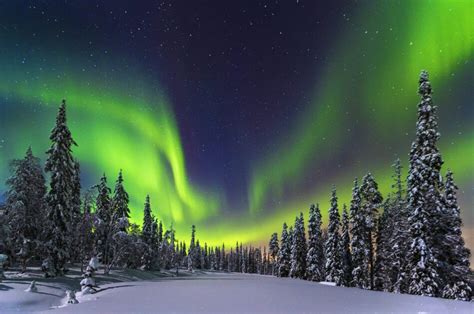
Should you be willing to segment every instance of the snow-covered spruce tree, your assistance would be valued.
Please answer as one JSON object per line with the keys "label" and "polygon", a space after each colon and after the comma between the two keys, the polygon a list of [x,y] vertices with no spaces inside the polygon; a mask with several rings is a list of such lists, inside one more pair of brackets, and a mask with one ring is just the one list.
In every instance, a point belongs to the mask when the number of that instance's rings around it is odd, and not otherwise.
{"label": "snow-covered spruce tree", "polygon": [[390,275],[389,271],[390,267],[390,262],[389,255],[391,250],[390,243],[392,222],[394,218],[391,211],[391,206],[392,202],[390,198],[387,198],[383,205],[384,209],[378,220],[377,226],[376,247],[376,254],[374,266],[374,289],[381,291],[390,291],[391,287]]}
{"label": "snow-covered spruce tree", "polygon": [[342,269],[341,261],[339,253],[339,220],[340,218],[338,208],[336,190],[333,186],[331,200],[331,206],[329,210],[328,238],[325,247],[326,265],[325,263],[326,281],[331,282],[340,282],[341,273]]}
{"label": "snow-covered spruce tree", "polygon": [[84,263],[94,256],[94,240],[93,225],[94,223],[92,211],[93,201],[93,190],[91,189],[85,193],[82,208],[82,216],[78,226],[79,252],[79,259],[81,266],[81,273],[84,267]]}
{"label": "snow-covered spruce tree", "polygon": [[9,188],[6,194],[5,210],[10,232],[10,239],[15,256],[20,260],[22,272],[26,271],[27,261],[40,253],[41,247],[41,228],[44,214],[46,189],[45,180],[39,158],[34,156],[30,147],[28,149],[24,158],[20,160],[14,160],[11,164],[13,171],[13,175],[7,179],[6,183]]}
{"label": "snow-covered spruce tree", "polygon": [[273,276],[277,275],[277,269],[275,269],[275,274],[273,274],[273,272],[269,264],[269,254],[267,253],[266,246],[264,246],[262,260],[263,273],[264,275],[268,275],[272,274]]}
{"label": "snow-covered spruce tree", "polygon": [[73,244],[69,246],[69,255],[72,261],[78,261],[80,258],[80,244],[79,233],[80,233],[78,229],[80,225],[82,218],[81,207],[82,203],[81,196],[80,168],[79,161],[75,161],[74,164],[73,189],[72,192],[72,202],[73,206],[71,216],[71,227],[69,233],[69,241]]}
{"label": "snow-covered spruce tree", "polygon": [[436,109],[432,102],[432,91],[427,72],[422,70],[419,80],[419,87],[418,92],[421,96],[421,100],[418,106],[418,114],[416,138],[411,147],[409,174],[407,179],[410,234],[410,243],[407,255],[407,268],[410,272],[408,283],[408,293],[427,296],[435,296],[439,295],[441,280],[438,258],[440,254],[439,250],[442,236],[439,232],[440,221],[443,205],[441,191],[443,187],[440,172],[443,161],[436,145],[440,136],[438,131]]}
{"label": "snow-covered spruce tree", "polygon": [[215,253],[214,248],[211,248],[210,253],[210,270],[214,270],[213,271],[217,270],[217,259]]}
{"label": "snow-covered spruce tree", "polygon": [[[130,210],[128,206],[129,198],[128,194],[125,189],[123,184],[124,180],[123,179],[122,170],[120,170],[115,186],[114,190],[114,194],[112,200],[112,206],[113,210],[116,220],[120,219],[124,217],[128,219],[130,218]],[[126,232],[128,230],[120,230]]]}
{"label": "snow-covered spruce tree", "polygon": [[75,180],[76,167],[71,148],[76,144],[67,125],[66,116],[66,103],[63,99],[56,118],[56,124],[51,133],[50,139],[53,143],[47,153],[48,157],[45,166],[45,170],[51,174],[50,189],[47,198],[48,210],[47,217],[49,224],[47,249],[52,268],[55,275],[62,275],[65,269],[65,265],[69,257],[70,238],[72,214],[76,204],[74,204]]}
{"label": "snow-covered spruce tree", "polygon": [[367,238],[366,218],[361,206],[361,200],[357,177],[354,181],[354,186],[352,190],[352,197],[350,210],[351,222],[351,238],[352,260],[352,264],[353,268],[352,273],[352,285],[359,288],[368,289],[369,287],[369,262],[368,255],[370,251],[370,247]]}
{"label": "snow-covered spruce tree", "polygon": [[[0,256],[5,255],[3,256],[7,256],[8,247],[9,247],[10,232],[9,227],[7,222],[7,218],[5,212],[5,206],[4,204],[0,204]],[[0,262],[0,282],[3,277],[4,279],[3,270],[3,265],[1,261]]]}
{"label": "snow-covered spruce tree", "polygon": [[300,213],[299,217],[296,217],[295,222],[291,252],[291,264],[290,275],[292,278],[296,278],[305,279],[306,273],[306,264],[307,246],[305,232],[303,213]]}
{"label": "snow-covered spruce tree", "polygon": [[[99,185],[97,185],[98,192],[96,200],[96,209],[94,226],[95,230],[94,234],[97,242],[96,245],[97,251],[101,259],[102,265],[109,265],[110,260],[112,259],[111,254],[112,253],[111,244],[113,233],[113,218],[110,194],[111,190],[107,185],[107,179],[105,174],[101,177]],[[107,267],[105,267],[106,271]]]}
{"label": "snow-covered spruce tree", "polygon": [[306,259],[306,263],[307,267],[306,272],[306,278],[311,281],[322,281],[325,279],[324,272],[324,253],[321,228],[322,220],[321,214],[319,209],[319,205],[312,204],[309,211],[308,232],[309,239],[308,246],[308,251]]}
{"label": "snow-covered spruce tree", "polygon": [[277,256],[278,258],[279,248],[278,239],[278,235],[275,231],[275,233],[273,233],[269,242],[269,251],[271,258],[271,272],[273,276],[277,275],[278,269]]}
{"label": "snow-covered spruce tree", "polygon": [[281,235],[281,243],[279,252],[278,257],[278,276],[281,277],[288,277],[289,275],[290,267],[291,247],[290,238],[288,232],[288,227],[286,223],[283,223],[283,227]]}
{"label": "snow-covered spruce tree", "polygon": [[352,260],[350,248],[349,220],[349,217],[345,203],[343,206],[343,210],[341,228],[342,228],[341,232],[341,236],[339,242],[339,253],[341,260],[341,268],[342,272],[341,273],[339,285],[349,287],[352,283]]}
{"label": "snow-covered spruce tree", "polygon": [[195,225],[192,225],[192,230],[190,244],[187,259],[187,265],[188,271],[193,271],[195,263]]}
{"label": "snow-covered spruce tree", "polygon": [[402,168],[400,160],[398,158],[392,166],[394,169],[394,173],[393,177],[394,181],[392,188],[394,191],[390,203],[391,219],[389,223],[391,231],[389,242],[390,251],[388,255],[389,265],[388,264],[389,278],[391,285],[390,290],[397,293],[403,293],[407,292],[407,282],[406,255],[408,248],[409,227],[408,222],[408,213],[406,203],[405,193],[402,180]]}
{"label": "snow-covered spruce tree", "polygon": [[[149,245],[151,249],[151,255],[152,259],[151,268],[157,270],[158,270],[162,267],[169,269],[173,266],[172,262],[174,251],[174,230],[172,224],[169,230],[167,230],[168,233],[163,241],[159,242],[159,223],[157,219],[153,218],[151,237],[151,241]],[[173,245],[171,242],[173,239]]]}
{"label": "snow-covered spruce tree", "polygon": [[360,187],[361,207],[363,213],[365,217],[366,236],[366,240],[368,243],[369,250],[368,254],[369,274],[369,279],[370,289],[374,289],[374,273],[375,251],[376,229],[376,222],[378,218],[378,209],[383,201],[381,193],[378,190],[378,186],[370,172],[364,176],[362,183]]}
{"label": "snow-covered spruce tree", "polygon": [[[196,240],[195,255],[195,268],[200,269],[202,269],[202,247],[201,247],[199,239]],[[219,259],[217,260],[218,264],[217,267],[219,267]],[[219,249],[218,250],[219,252]]]}
{"label": "snow-covered spruce tree", "polygon": [[254,252],[255,266],[256,269],[255,270],[257,274],[263,274],[263,265],[262,252],[260,248],[256,248]]}
{"label": "snow-covered spruce tree", "polygon": [[226,245],[222,244],[222,248],[220,252],[221,254],[220,253],[219,269],[220,271],[224,271],[225,269],[225,246]]}
{"label": "snow-covered spruce tree", "polygon": [[452,172],[448,169],[445,182],[445,204],[443,218],[443,222],[447,229],[444,242],[446,267],[445,274],[446,285],[443,291],[443,297],[457,300],[470,301],[472,297],[472,291],[470,286],[468,277],[470,269],[470,263],[469,261],[470,253],[469,249],[465,247],[465,245],[461,230],[462,222],[460,215],[460,209],[457,200],[457,187],[454,181]]}
{"label": "snow-covered spruce tree", "polygon": [[240,243],[236,242],[235,252],[234,261],[234,272],[240,272],[240,255],[239,244]]}
{"label": "snow-covered spruce tree", "polygon": [[149,194],[148,196],[147,194],[144,206],[144,212],[142,230],[142,241],[147,245],[146,251],[143,257],[143,262],[142,264],[144,268],[148,270],[152,268],[153,258],[152,246],[153,232],[153,224],[154,220],[152,216]]}
{"label": "snow-covered spruce tree", "polygon": [[229,253],[228,258],[227,271],[229,272],[233,272],[234,268],[235,268],[234,261],[235,258],[233,248],[232,246],[231,249]]}
{"label": "snow-covered spruce tree", "polygon": [[241,263],[242,263],[241,269],[242,273],[248,273],[248,267],[247,269],[248,263],[248,248],[246,247],[242,252],[242,259]]}
{"label": "snow-covered spruce tree", "polygon": [[[166,269],[170,269],[173,265],[172,260],[173,256],[174,246],[172,246],[171,242],[174,241],[175,233],[173,226],[171,226],[170,229],[166,230],[164,234],[163,241],[162,241],[160,250],[155,249],[152,251],[160,252],[161,257],[155,253],[153,257],[157,261],[159,256],[161,261],[162,266]],[[199,249],[197,251],[198,255],[199,253],[198,259],[202,264],[203,260],[203,250]],[[199,245],[196,246],[199,247]]]}
{"label": "snow-covered spruce tree", "polygon": [[158,242],[160,242],[160,244],[163,240],[163,228],[162,221],[159,221],[158,228]]}
{"label": "snow-covered spruce tree", "polygon": [[142,230],[142,238],[146,244],[151,242],[152,235],[152,231],[153,219],[151,211],[150,198],[147,194],[146,199],[144,205],[144,212]]}
{"label": "snow-covered spruce tree", "polygon": [[206,269],[210,269],[209,258],[209,249],[207,243],[208,242],[205,242],[204,247],[203,253],[204,255],[204,264],[203,268]]}

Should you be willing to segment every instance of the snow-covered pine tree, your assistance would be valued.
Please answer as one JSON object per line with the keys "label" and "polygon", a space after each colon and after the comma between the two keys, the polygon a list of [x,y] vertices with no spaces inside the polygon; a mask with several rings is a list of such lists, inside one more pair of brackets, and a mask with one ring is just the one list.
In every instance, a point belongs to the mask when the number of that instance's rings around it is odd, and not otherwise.
{"label": "snow-covered pine tree", "polygon": [[408,248],[409,227],[408,222],[408,213],[406,203],[405,193],[402,180],[402,167],[399,157],[392,166],[394,169],[393,182],[392,189],[394,190],[392,200],[390,206],[390,210],[392,213],[391,221],[388,223],[391,225],[390,250],[388,258],[389,262],[389,277],[391,285],[390,290],[394,292],[401,293],[407,292],[407,282],[406,255]]}
{"label": "snow-covered pine tree", "polygon": [[3,255],[3,258],[7,257],[6,252],[7,254],[7,249],[10,245],[9,246],[10,232],[9,227],[7,222],[7,218],[5,212],[5,206],[4,204],[0,204],[0,280],[5,277],[4,276],[3,271],[3,267],[2,257]]}
{"label": "snow-covered pine tree", "polygon": [[72,196],[71,195],[73,205],[72,209],[70,225],[71,227],[68,236],[69,240],[72,245],[69,246],[69,255],[72,261],[78,261],[80,257],[80,250],[79,227],[82,219],[81,206],[82,202],[81,197],[80,167],[79,161],[74,161],[74,170]]}
{"label": "snow-covered pine tree", "polygon": [[290,237],[288,231],[288,227],[286,223],[283,223],[283,227],[281,235],[281,243],[279,252],[278,257],[278,277],[288,277],[289,275],[290,268],[291,246]]}
{"label": "snow-covered pine tree", "polygon": [[[202,254],[202,250],[201,248],[199,239],[196,240],[195,255],[195,259],[194,264],[195,268],[200,269],[202,269],[202,263],[201,265],[202,259],[201,261]],[[219,264],[216,266],[219,267]],[[217,262],[219,263],[219,259]]]}
{"label": "snow-covered pine tree", "polygon": [[154,220],[152,214],[149,195],[147,195],[144,206],[144,212],[142,230],[142,239],[144,243],[145,243],[147,247],[145,253],[143,257],[143,265],[145,269],[151,269],[153,261],[153,250],[152,246],[153,238],[153,224]]}
{"label": "snow-covered pine tree", "polygon": [[192,225],[192,231],[189,249],[188,254],[188,258],[187,265],[188,271],[193,271],[194,268],[196,263],[195,262],[195,225]]}
{"label": "snow-covered pine tree", "polygon": [[236,242],[235,252],[234,261],[234,272],[240,272],[240,255],[239,244],[240,243]]}
{"label": "snow-covered pine tree", "polygon": [[269,266],[268,260],[267,249],[266,251],[266,246],[264,246],[262,256],[262,274],[266,275],[270,274],[274,275],[272,272],[272,271]]}
{"label": "snow-covered pine tree", "polygon": [[291,264],[290,275],[292,278],[296,278],[305,279],[306,273],[306,264],[307,246],[305,232],[303,213],[300,213],[299,217],[296,217],[295,222],[291,252]]}
{"label": "snow-covered pine tree", "polygon": [[71,228],[72,214],[75,207],[73,195],[75,190],[75,177],[76,167],[71,148],[76,144],[67,125],[66,112],[66,103],[63,99],[56,118],[56,123],[51,133],[50,139],[52,143],[50,148],[47,152],[48,157],[45,166],[45,170],[51,174],[50,189],[47,196],[48,210],[47,218],[49,222],[48,239],[47,249],[55,275],[63,275],[66,263],[69,258],[69,248],[71,243],[68,243]]}
{"label": "snow-covered pine tree", "polygon": [[204,252],[203,250],[204,258],[204,264],[203,268],[206,269],[210,269],[209,258],[209,249],[207,243],[208,242],[205,242],[204,247]]}
{"label": "snow-covered pine tree", "polygon": [[153,219],[151,210],[150,199],[149,195],[147,195],[146,198],[144,205],[144,212],[142,230],[142,237],[145,243],[149,244],[150,242],[151,244]]}
{"label": "snow-covered pine tree", "polygon": [[228,272],[232,272],[232,270],[234,267],[233,262],[234,264],[234,254],[233,247],[231,247],[231,248],[227,254],[226,253],[227,266],[226,271]]}
{"label": "snow-covered pine tree", "polygon": [[[112,201],[113,212],[116,218],[114,219],[118,220],[122,218],[130,219],[130,210],[128,206],[129,198],[128,194],[125,189],[123,184],[124,180],[123,179],[122,170],[120,170],[115,186]],[[128,230],[120,230],[126,232]]]}
{"label": "snow-covered pine tree", "polygon": [[275,233],[273,233],[269,242],[269,251],[271,258],[271,272],[273,276],[277,275],[278,269],[277,256],[278,258],[279,248],[278,239],[278,235],[275,231]]}
{"label": "snow-covered pine tree", "polygon": [[168,238],[169,242],[164,241],[160,242],[158,240],[158,232],[159,226],[157,218],[152,217],[153,220],[152,225],[150,244],[149,244],[151,251],[151,263],[150,268],[157,270],[159,270],[161,266],[165,267],[167,270],[173,266],[172,262],[174,246],[174,241],[172,244],[172,237],[174,237],[174,230],[172,225],[168,231]]}
{"label": "snow-covered pine tree", "polygon": [[470,263],[469,261],[470,253],[469,249],[465,247],[465,245],[461,230],[462,222],[460,215],[460,209],[458,205],[456,192],[458,188],[454,182],[453,173],[448,169],[445,182],[445,205],[443,217],[443,221],[447,228],[444,245],[445,247],[445,256],[446,266],[445,275],[446,285],[443,291],[443,297],[457,300],[470,301],[472,297],[472,291],[470,286],[468,277],[470,270]]}
{"label": "snow-covered pine tree", "polygon": [[341,228],[342,228],[341,233],[341,237],[339,241],[339,252],[341,260],[341,270],[342,270],[340,278],[340,285],[348,287],[352,285],[352,260],[350,248],[349,220],[349,217],[345,203],[343,206],[343,210]]}
{"label": "snow-covered pine tree", "polygon": [[242,273],[248,273],[248,248],[246,247],[242,252],[242,264],[241,269]]}
{"label": "snow-covered pine tree", "polygon": [[79,249],[79,259],[81,266],[81,272],[83,271],[84,263],[85,262],[92,258],[94,249],[93,216],[92,212],[93,200],[93,189],[87,191],[84,197],[82,215],[81,220],[78,227]]}
{"label": "snow-covered pine tree", "polygon": [[98,193],[96,200],[95,228],[95,232],[97,243],[96,247],[102,260],[102,264],[108,265],[111,258],[111,252],[112,228],[112,209],[111,205],[110,194],[111,190],[107,185],[107,179],[105,174],[101,177],[99,185],[97,185]]}
{"label": "snow-covered pine tree", "polygon": [[254,254],[255,266],[255,270],[257,274],[263,274],[262,254],[262,253],[260,248],[256,248],[258,249],[255,249]]}
{"label": "snow-covered pine tree", "polygon": [[26,271],[26,266],[29,259],[40,253],[41,228],[44,214],[46,189],[45,180],[39,158],[34,156],[30,147],[28,149],[24,158],[20,160],[14,160],[11,164],[13,171],[13,175],[7,179],[6,183],[9,188],[6,193],[5,211],[6,219],[10,232],[10,240],[14,251],[17,258],[20,259],[22,272]]}
{"label": "snow-covered pine tree", "polygon": [[438,259],[439,253],[438,244],[441,236],[438,232],[440,225],[440,216],[443,208],[441,191],[443,187],[440,172],[443,161],[436,144],[440,136],[438,131],[436,109],[432,101],[432,91],[427,71],[422,71],[419,80],[419,87],[418,92],[421,96],[421,100],[418,106],[418,114],[416,138],[411,147],[409,173],[407,181],[410,233],[410,243],[407,255],[407,268],[410,272],[408,283],[408,293],[427,296],[435,296],[439,295],[441,277],[438,268],[439,263]]}
{"label": "snow-covered pine tree", "polygon": [[389,256],[391,249],[389,242],[392,234],[392,222],[394,218],[391,209],[392,202],[390,198],[387,198],[383,205],[384,209],[378,220],[377,226],[376,247],[376,254],[374,266],[374,289],[381,291],[390,291],[391,287],[390,272],[390,263]]}
{"label": "snow-covered pine tree", "polygon": [[375,251],[376,229],[376,224],[378,217],[378,209],[381,205],[383,200],[381,194],[378,190],[378,186],[371,173],[366,174],[364,177],[360,188],[361,208],[365,216],[366,237],[369,247],[368,255],[369,273],[369,279],[370,289],[373,289],[374,285],[374,271]]}
{"label": "snow-covered pine tree", "polygon": [[309,211],[308,232],[309,239],[308,244],[308,251],[306,259],[306,263],[307,267],[306,272],[306,279],[313,281],[322,281],[325,279],[324,272],[324,249],[323,247],[321,227],[322,223],[322,219],[318,203],[316,206],[312,204]]}
{"label": "snow-covered pine tree", "polygon": [[163,240],[163,230],[162,221],[159,221],[158,228],[158,242],[160,242],[160,244]]}
{"label": "snow-covered pine tree", "polygon": [[325,247],[326,265],[325,263],[326,281],[331,282],[339,282],[341,275],[341,260],[339,254],[339,230],[340,218],[339,214],[337,201],[336,188],[333,186],[331,200],[331,206],[329,210],[328,238]]}
{"label": "snow-covered pine tree", "polygon": [[220,252],[221,254],[220,253],[219,269],[220,271],[224,271],[225,269],[225,246],[226,245],[222,244],[222,248]]}
{"label": "snow-covered pine tree", "polygon": [[352,269],[353,286],[360,288],[367,289],[369,288],[369,263],[368,254],[370,251],[370,247],[367,238],[366,218],[361,206],[361,201],[359,187],[357,177],[354,181],[354,186],[352,190],[352,197],[350,210],[351,222],[351,239],[352,259],[353,271]]}

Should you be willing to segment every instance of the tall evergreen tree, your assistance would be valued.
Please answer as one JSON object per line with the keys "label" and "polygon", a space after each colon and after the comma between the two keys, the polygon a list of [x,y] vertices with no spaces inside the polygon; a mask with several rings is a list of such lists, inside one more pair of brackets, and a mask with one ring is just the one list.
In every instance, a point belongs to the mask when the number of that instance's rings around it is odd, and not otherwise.
{"label": "tall evergreen tree", "polygon": [[158,228],[158,241],[161,243],[163,240],[163,230],[162,221],[159,221]]}
{"label": "tall evergreen tree", "polygon": [[351,222],[351,237],[352,259],[353,271],[352,269],[353,286],[360,288],[367,289],[369,288],[369,260],[368,255],[370,251],[370,247],[367,238],[367,231],[365,214],[362,209],[360,193],[357,177],[354,182],[354,186],[352,192],[352,197],[350,210]]}
{"label": "tall evergreen tree", "polygon": [[341,270],[342,270],[339,284],[346,287],[351,286],[352,282],[352,260],[350,248],[349,220],[349,217],[345,203],[343,206],[342,222],[341,227],[342,227],[341,236],[339,243],[339,252],[341,260]]}
{"label": "tall evergreen tree", "polygon": [[111,243],[113,235],[113,222],[112,209],[110,195],[111,191],[107,184],[107,179],[105,174],[101,177],[99,185],[97,185],[98,192],[96,200],[95,230],[95,232],[97,243],[97,249],[102,259],[102,263],[108,266],[111,259]]}
{"label": "tall evergreen tree", "polygon": [[[114,215],[119,219],[123,217],[130,218],[130,210],[128,206],[129,198],[128,194],[125,189],[123,184],[124,180],[123,179],[122,170],[120,170],[115,186],[114,191],[114,195],[112,201]],[[127,230],[122,230],[125,231]]]}
{"label": "tall evergreen tree", "polygon": [[150,244],[153,234],[152,230],[153,226],[153,219],[151,210],[150,199],[149,195],[147,195],[146,198],[144,206],[144,212],[142,230],[142,237],[145,243]]}
{"label": "tall evergreen tree", "polygon": [[290,237],[288,231],[288,227],[286,223],[284,223],[281,235],[281,243],[278,258],[278,265],[279,267],[278,272],[278,276],[281,277],[287,277],[289,276],[290,266],[291,248]]}
{"label": "tall evergreen tree", "polygon": [[83,205],[82,215],[81,220],[78,226],[79,252],[79,260],[81,264],[81,272],[83,271],[84,263],[89,261],[93,257],[94,253],[94,249],[93,216],[92,212],[93,204],[93,192],[94,191],[90,190],[85,193]]}
{"label": "tall evergreen tree", "polygon": [[388,197],[383,206],[384,210],[378,220],[377,226],[376,247],[376,256],[374,266],[374,289],[381,291],[389,291],[391,288],[390,271],[390,261],[389,256],[391,249],[389,241],[391,237],[391,224],[393,217],[391,210],[392,201]]}
{"label": "tall evergreen tree", "polygon": [[[189,271],[192,271],[194,268],[196,263],[195,260],[195,251],[196,247],[195,242],[195,225],[192,225],[192,230],[190,244],[188,254],[188,264],[187,266]],[[217,270],[217,265],[216,268]]]}
{"label": "tall evergreen tree", "polygon": [[306,259],[307,270],[306,279],[313,281],[322,281],[325,279],[324,274],[324,256],[322,234],[321,229],[322,221],[322,217],[319,209],[319,205],[312,204],[309,211],[308,232],[309,240],[308,247],[308,251]]}
{"label": "tall evergreen tree", "polygon": [[79,227],[81,223],[82,219],[81,208],[81,193],[80,170],[80,165],[78,161],[74,161],[74,170],[72,196],[72,202],[73,206],[72,209],[70,225],[71,227],[68,235],[70,239],[72,245],[69,246],[69,255],[73,261],[77,261],[79,258],[80,244],[79,233],[80,235]]}
{"label": "tall evergreen tree", "polygon": [[48,253],[52,266],[53,270],[56,275],[62,275],[69,256],[70,237],[72,216],[73,211],[75,207],[73,195],[76,187],[75,185],[76,167],[71,148],[76,144],[67,125],[66,114],[66,103],[63,99],[56,118],[56,124],[51,133],[50,139],[52,142],[51,148],[47,151],[48,157],[45,166],[45,170],[51,174],[50,189],[47,197],[48,209],[48,213],[47,217],[50,223],[48,242]]}
{"label": "tall evergreen tree", "polygon": [[291,256],[291,264],[290,275],[292,278],[296,278],[305,279],[306,273],[306,264],[307,246],[305,232],[303,213],[300,213],[299,217],[296,217],[295,222],[295,226],[292,239]]}
{"label": "tall evergreen tree", "polygon": [[13,243],[13,247],[16,256],[20,259],[22,267],[22,272],[26,271],[26,265],[28,260],[40,252],[41,233],[41,229],[45,207],[45,201],[46,189],[45,180],[39,158],[34,156],[30,147],[28,149],[24,158],[20,160],[14,160],[11,165],[13,169],[13,175],[7,179],[6,183],[9,188],[6,194],[5,210],[10,232],[10,238]]}
{"label": "tall evergreen tree", "polygon": [[400,160],[398,158],[392,166],[394,168],[393,183],[392,188],[394,191],[390,206],[391,216],[389,223],[391,231],[390,241],[390,250],[388,258],[390,262],[389,265],[389,279],[391,283],[391,290],[398,293],[403,293],[407,292],[407,280],[408,278],[406,264],[406,255],[408,248],[409,227],[408,222],[408,213],[406,204],[405,193],[402,180],[402,168]]}
{"label": "tall evergreen tree", "polygon": [[147,270],[152,269],[154,260],[154,253],[156,253],[153,248],[154,244],[153,242],[154,236],[154,229],[154,219],[152,214],[149,195],[147,195],[144,206],[144,212],[142,230],[142,240],[145,244],[144,248],[145,252],[143,256],[142,266]]}
{"label": "tall evergreen tree", "polygon": [[419,80],[419,87],[418,92],[421,96],[421,100],[418,106],[418,114],[416,138],[412,145],[410,153],[410,165],[407,183],[408,187],[408,205],[410,212],[409,220],[410,226],[410,242],[407,260],[407,267],[410,271],[409,280],[409,293],[427,296],[436,296],[439,292],[441,279],[438,267],[439,263],[438,258],[439,254],[438,245],[440,238],[438,231],[440,226],[440,216],[443,208],[441,192],[442,186],[440,171],[443,161],[436,144],[440,136],[438,131],[436,109],[432,101],[432,90],[427,71],[422,71]]}
{"label": "tall evergreen tree", "polygon": [[341,275],[341,260],[339,254],[339,220],[340,218],[338,208],[336,190],[334,186],[332,190],[331,202],[331,206],[329,210],[329,218],[328,233],[328,237],[325,248],[326,262],[325,266],[326,276],[326,281],[333,282],[339,282]]}
{"label": "tall evergreen tree", "polygon": [[468,277],[470,270],[470,263],[469,261],[470,253],[469,249],[465,247],[465,245],[461,230],[462,222],[460,215],[460,209],[458,205],[456,192],[458,188],[454,182],[453,176],[452,172],[448,170],[445,182],[445,211],[443,215],[443,221],[447,228],[444,245],[445,249],[446,285],[443,291],[443,297],[458,300],[470,301],[472,297],[472,291],[469,282]]}
{"label": "tall evergreen tree", "polygon": [[369,249],[368,255],[369,273],[369,279],[370,289],[374,289],[374,273],[375,251],[376,229],[376,224],[378,217],[378,209],[383,201],[381,193],[378,190],[378,186],[370,172],[364,176],[360,189],[361,205],[361,209],[365,216],[366,238]]}
{"label": "tall evergreen tree", "polygon": [[276,232],[272,234],[269,244],[269,251],[271,258],[271,263],[272,275],[277,275],[278,270],[278,266],[277,259],[279,251],[278,236]]}

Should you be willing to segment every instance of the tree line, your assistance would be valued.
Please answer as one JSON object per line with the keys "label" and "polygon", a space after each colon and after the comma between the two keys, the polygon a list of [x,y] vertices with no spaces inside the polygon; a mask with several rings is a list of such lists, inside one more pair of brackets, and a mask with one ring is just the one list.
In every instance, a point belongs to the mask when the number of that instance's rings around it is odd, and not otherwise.
{"label": "tree line", "polygon": [[[444,180],[441,174],[442,158],[437,146],[439,138],[436,109],[432,101],[432,91],[427,72],[423,71],[420,76],[418,93],[422,96],[418,108],[416,135],[410,151],[408,177],[403,181],[401,161],[397,159],[394,164],[393,191],[384,199],[372,174],[365,175],[360,182],[355,179],[349,209],[344,203],[341,218],[336,189],[331,192],[328,229],[322,230],[322,215],[318,205],[310,205],[306,232],[303,213],[296,217],[294,225],[284,224],[278,240],[278,233],[271,234],[268,249],[242,245],[239,241],[230,249],[202,245],[196,237],[196,227],[192,226],[188,248],[185,241],[178,241],[172,225],[165,231],[162,223],[152,213],[150,196],[145,197],[142,227],[130,222],[129,197],[125,189],[123,172],[119,172],[112,192],[105,173],[97,184],[81,194],[80,164],[73,156],[72,149],[76,144],[67,125],[65,100],[60,106],[50,138],[51,144],[43,172],[40,161],[28,147],[25,158],[11,162],[12,175],[7,179],[6,200],[0,211],[0,252],[6,252],[12,263],[19,262],[23,271],[34,261],[41,262],[46,276],[60,276],[67,272],[67,263],[80,263],[82,269],[92,257],[99,257],[106,274],[113,267],[141,268],[147,270],[186,268],[191,271],[199,269],[262,274],[330,282],[343,286],[464,300],[470,300],[473,293],[468,281],[470,252],[465,246],[461,231],[462,222],[456,195],[457,188],[451,171],[447,171]],[[51,177],[47,189],[44,171]]]}
{"label": "tree line", "polygon": [[409,156],[409,169],[405,187],[402,178],[402,168],[399,158],[394,164],[392,193],[384,200],[372,173],[365,175],[360,184],[355,178],[349,210],[343,204],[341,220],[335,186],[332,191],[330,202],[328,227],[324,232],[321,228],[321,213],[318,205],[310,205],[307,238],[304,227],[303,213],[296,217],[294,226],[288,227],[284,222],[279,243],[275,232],[270,238],[270,248],[273,274],[282,277],[287,276],[315,281],[329,281],[341,286],[392,292],[441,297],[469,301],[472,296],[472,289],[469,282],[470,252],[466,247],[461,232],[462,221],[456,195],[457,189],[451,170],[447,171],[444,180],[441,174],[442,157],[437,147],[439,137],[436,109],[432,100],[432,90],[427,71],[420,74],[418,92],[422,98],[418,106],[418,116],[415,139],[412,144]]}

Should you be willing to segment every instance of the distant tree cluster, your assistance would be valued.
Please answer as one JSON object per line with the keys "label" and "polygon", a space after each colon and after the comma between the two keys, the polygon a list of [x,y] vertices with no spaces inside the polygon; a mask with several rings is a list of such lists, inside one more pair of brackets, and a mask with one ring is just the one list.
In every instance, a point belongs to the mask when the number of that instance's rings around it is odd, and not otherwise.
{"label": "distant tree cluster", "polygon": [[0,251],[5,253],[25,271],[29,262],[42,260],[42,267],[47,277],[64,275],[67,263],[79,262],[83,268],[92,259],[99,258],[106,274],[114,267],[140,268],[146,270],[173,269],[186,268],[190,271],[209,270],[262,274],[318,281],[329,281],[341,286],[440,297],[470,301],[473,294],[468,281],[470,251],[466,248],[461,232],[462,223],[456,194],[457,189],[452,172],[448,170],[444,180],[441,174],[442,158],[436,145],[439,138],[436,109],[432,102],[432,92],[427,72],[423,71],[420,76],[417,130],[410,152],[408,178],[404,184],[400,159],[394,162],[393,192],[384,200],[371,173],[366,174],[360,183],[355,178],[349,210],[343,205],[341,218],[336,188],[332,189],[327,230],[322,230],[322,215],[318,205],[310,205],[307,231],[302,213],[296,217],[294,225],[284,223],[279,240],[277,232],[271,235],[268,248],[245,247],[240,243],[226,251],[225,247],[211,247],[196,238],[196,227],[192,226],[189,247],[182,241],[177,240],[172,225],[167,231],[153,214],[150,197],[146,195],[142,227],[130,223],[129,197],[125,189],[123,173],[119,172],[113,191],[109,187],[104,173],[98,184],[81,195],[79,162],[73,157],[72,148],[76,145],[67,126],[65,100],[61,105],[50,137],[51,143],[44,170],[51,176],[48,190],[40,161],[29,147],[23,159],[13,161],[11,165],[12,176],[7,180],[6,202],[0,207]]}
{"label": "distant tree cluster", "polygon": [[[321,230],[321,214],[318,206],[311,205],[309,213],[308,240],[305,239],[303,214],[297,217],[293,229],[284,223],[281,235],[280,250],[277,259],[271,259],[271,267],[278,269],[277,275],[281,277],[289,276],[308,280],[333,282],[338,285],[366,289],[440,297],[469,301],[473,295],[468,281],[470,252],[465,246],[461,231],[462,222],[456,195],[457,188],[451,171],[447,171],[444,182],[441,175],[442,158],[436,145],[440,136],[438,131],[436,109],[432,102],[432,92],[427,72],[422,71],[419,81],[419,93],[422,99],[418,106],[418,116],[416,138],[412,145],[410,153],[410,167],[405,190],[402,178],[402,167],[399,159],[394,163],[393,192],[384,201],[373,176],[369,173],[363,177],[361,184],[355,179],[349,215],[344,204],[340,220],[336,191],[333,187],[330,203],[327,237]],[[272,234],[269,247],[279,247],[274,244],[277,234]]]}

